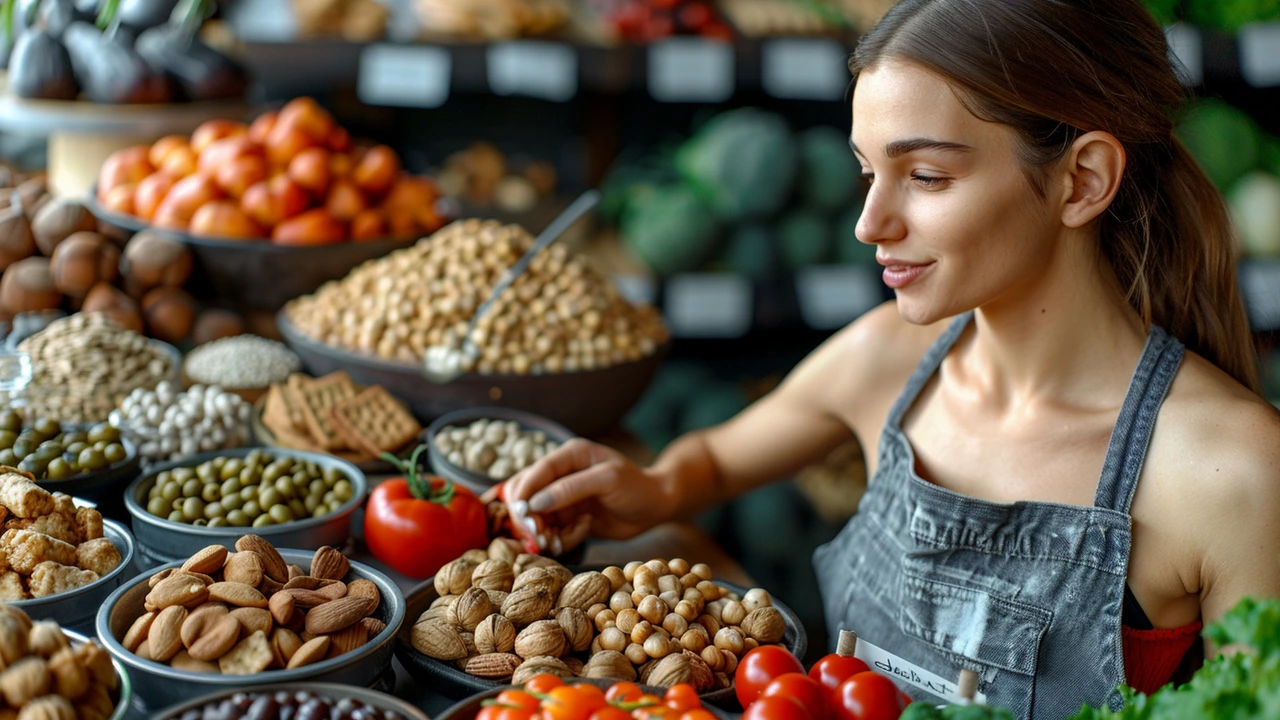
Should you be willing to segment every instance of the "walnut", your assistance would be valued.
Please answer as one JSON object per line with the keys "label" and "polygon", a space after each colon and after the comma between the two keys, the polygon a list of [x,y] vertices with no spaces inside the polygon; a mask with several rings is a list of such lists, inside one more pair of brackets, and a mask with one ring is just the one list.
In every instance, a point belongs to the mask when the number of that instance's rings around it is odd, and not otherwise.
{"label": "walnut", "polygon": [[605,650],[590,657],[583,670],[583,675],[589,678],[634,681],[636,677],[636,672],[634,666],[621,652]]}
{"label": "walnut", "polygon": [[59,695],[47,695],[33,700],[21,709],[18,714],[17,720],[77,720],[77,716],[74,708],[69,700]]}
{"label": "walnut", "polygon": [[[574,607],[584,610],[598,603],[605,603],[612,593],[611,585],[609,579],[600,572],[589,571],[577,575],[565,585],[559,596],[557,607]],[[662,621],[660,616],[657,621]]]}
{"label": "walnut", "polygon": [[471,580],[472,574],[479,563],[465,558],[459,558],[443,566],[436,574],[434,580],[434,585],[437,592],[442,597],[450,595],[460,595],[471,586]]}
{"label": "walnut", "polygon": [[415,649],[432,658],[448,661],[457,660],[467,657],[467,649],[460,635],[456,629],[441,621],[430,621],[416,623],[411,632],[411,644]]}
{"label": "walnut", "polygon": [[73,649],[69,647],[60,650],[50,658],[48,667],[53,679],[54,689],[57,694],[74,701],[88,691],[90,683],[90,677],[87,669],[84,664],[75,654]]}
{"label": "walnut", "polygon": [[668,688],[684,683],[692,684],[699,692],[704,692],[715,687],[715,677],[713,672],[700,657],[689,651],[671,654],[661,659],[652,667],[646,680],[646,684]]}
{"label": "walnut", "polygon": [[492,590],[510,592],[513,586],[514,576],[510,563],[501,559],[491,559],[480,564],[473,572],[471,580],[472,586],[486,590]]}
{"label": "walnut", "polygon": [[11,707],[21,707],[37,697],[48,694],[52,680],[46,659],[38,657],[27,657],[12,665],[0,675],[0,692]]}
{"label": "walnut", "polygon": [[525,587],[537,585],[546,588],[549,594],[558,597],[566,581],[562,573],[550,567],[536,567],[515,575],[512,591],[517,591]]}
{"label": "walnut", "polygon": [[572,670],[558,658],[548,657],[534,657],[525,660],[513,673],[512,685],[522,685],[532,678],[542,674],[550,674],[564,678],[573,676]]}
{"label": "walnut", "polygon": [[741,628],[746,635],[762,644],[775,643],[781,641],[785,633],[786,627],[782,614],[773,606],[760,606],[748,613],[742,622]]}
{"label": "walnut", "polygon": [[470,632],[475,631],[476,627],[486,618],[493,613],[494,609],[486,591],[478,587],[470,587],[462,593],[456,601],[449,607],[448,614],[450,621]]}
{"label": "walnut", "polygon": [[524,627],[538,620],[545,619],[551,612],[555,603],[555,598],[542,586],[534,585],[515,590],[507,597],[502,606],[501,613],[517,627]]}
{"label": "walnut", "polygon": [[480,653],[484,654],[505,653],[510,653],[514,647],[516,632],[511,622],[506,617],[494,612],[478,625],[475,632],[475,644]]}
{"label": "walnut", "polygon": [[563,632],[570,650],[574,652],[584,652],[590,647],[594,634],[592,623],[587,617],[586,613],[579,609],[566,607],[559,610],[556,615],[556,620]]}
{"label": "walnut", "polygon": [[515,654],[525,659],[543,656],[558,657],[566,653],[567,647],[565,634],[556,620],[540,620],[531,624],[517,635],[514,646]]}

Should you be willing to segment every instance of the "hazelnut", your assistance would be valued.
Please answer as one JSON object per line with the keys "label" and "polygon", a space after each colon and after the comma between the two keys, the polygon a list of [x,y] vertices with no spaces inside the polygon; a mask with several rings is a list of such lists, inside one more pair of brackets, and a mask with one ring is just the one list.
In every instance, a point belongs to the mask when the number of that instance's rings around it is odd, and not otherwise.
{"label": "hazelnut", "polygon": [[600,646],[603,650],[611,650],[620,652],[624,651],[631,642],[630,638],[617,627],[607,628],[599,634]]}
{"label": "hazelnut", "polygon": [[685,560],[681,558],[674,558],[668,562],[669,571],[673,574],[679,576],[683,576],[689,573],[691,569],[690,564]]}
{"label": "hazelnut", "polygon": [[633,609],[627,609],[618,613],[615,622],[616,627],[624,633],[629,634],[634,629],[635,625],[643,620],[637,611]]}
{"label": "hazelnut", "polygon": [[648,596],[638,605],[637,610],[642,618],[651,623],[656,624],[661,623],[666,616],[669,609],[665,602],[659,598],[652,596]]}
{"label": "hazelnut", "polygon": [[737,655],[741,655],[744,651],[744,647],[745,639],[740,630],[734,627],[724,627],[714,636],[714,643],[717,648],[723,651]]}
{"label": "hazelnut", "polygon": [[754,588],[747,592],[742,601],[742,605],[748,613],[762,607],[772,607],[773,603],[770,594],[766,590],[759,588]]}
{"label": "hazelnut", "polygon": [[711,580],[713,577],[711,570],[707,564],[699,563],[694,565],[690,568],[690,572],[707,581]]}
{"label": "hazelnut", "polygon": [[724,624],[734,626],[741,625],[747,614],[746,610],[741,603],[730,601],[721,608],[721,619]]}
{"label": "hazelnut", "polygon": [[632,601],[630,594],[618,591],[610,597],[609,608],[615,613],[620,613],[624,610],[634,608],[634,604]]}

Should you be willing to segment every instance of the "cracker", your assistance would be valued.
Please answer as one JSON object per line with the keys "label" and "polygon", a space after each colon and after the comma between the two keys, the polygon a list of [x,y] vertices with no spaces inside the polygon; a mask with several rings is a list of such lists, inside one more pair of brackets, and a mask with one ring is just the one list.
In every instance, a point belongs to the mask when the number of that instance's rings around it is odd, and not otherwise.
{"label": "cracker", "polygon": [[345,371],[339,371],[310,381],[297,392],[301,410],[312,438],[321,449],[328,451],[344,449],[346,444],[334,429],[329,409],[338,404],[355,396],[360,390]]}
{"label": "cracker", "polygon": [[395,452],[411,442],[421,432],[422,427],[403,405],[380,386],[374,385],[364,390],[354,397],[334,406],[331,411],[331,418],[336,431],[354,448],[359,448],[376,455],[386,452]]}
{"label": "cracker", "polygon": [[291,412],[291,407],[296,411],[296,407],[291,406],[287,386],[278,383],[271,385],[264,398],[261,419],[262,424],[275,435],[304,432],[306,427],[300,428],[293,423]]}

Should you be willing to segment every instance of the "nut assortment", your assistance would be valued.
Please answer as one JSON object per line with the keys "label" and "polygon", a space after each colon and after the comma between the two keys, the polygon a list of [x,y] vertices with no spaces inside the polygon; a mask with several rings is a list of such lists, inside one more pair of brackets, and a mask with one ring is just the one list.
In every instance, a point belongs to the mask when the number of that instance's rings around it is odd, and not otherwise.
{"label": "nut assortment", "polygon": [[326,515],[335,512],[354,497],[355,490],[350,479],[337,468],[324,468],[307,460],[255,450],[242,457],[217,457],[193,467],[180,467],[160,472],[150,489],[145,506],[150,514],[176,522],[213,527],[261,527]]}
{"label": "nut assortment", "polygon": [[[344,279],[324,285],[315,294],[295,300],[285,308],[289,319],[301,332],[329,345],[410,363],[421,362],[429,348],[460,349],[467,324],[503,273],[532,245],[533,238],[521,227],[474,219],[454,223],[413,246],[359,266]],[[657,311],[649,306],[634,307],[621,296],[610,281],[557,243],[541,253],[478,321],[473,337],[482,354],[474,366],[466,369],[482,374],[539,374],[590,370],[638,360],[653,353],[669,337]]]}
{"label": "nut assortment", "polygon": [[544,431],[523,429],[517,422],[480,419],[465,427],[445,426],[432,438],[436,448],[454,465],[489,477],[499,481],[505,480],[558,448],[558,443],[549,440]]}
{"label": "nut assortment", "polygon": [[129,393],[138,388],[154,388],[159,382],[173,377],[175,369],[169,356],[138,333],[122,329],[101,313],[83,312],[52,322],[45,330],[20,342],[18,349],[30,355],[33,369],[32,381],[27,390],[29,401],[28,411],[38,416],[65,422],[97,422],[106,420],[110,413]]}
{"label": "nut assortment", "polygon": [[509,541],[498,539],[485,551],[473,551],[443,567],[433,580],[439,598],[417,618],[411,634],[412,647],[430,657],[455,664],[470,675],[519,684],[540,673],[633,681],[666,688],[689,682],[702,693],[727,686],[741,656],[758,645],[781,642],[786,624],[766,591],[754,588],[741,597],[713,581],[709,567],[680,560],[639,562],[576,574],[552,560],[537,555],[517,554]]}
{"label": "nut assortment", "polygon": [[359,648],[385,629],[385,623],[372,616],[382,603],[378,586],[365,578],[346,581],[350,571],[349,560],[333,547],[320,547],[307,570],[286,563],[278,551],[263,538],[247,534],[237,540],[235,553],[220,545],[208,546],[189,558],[181,567],[163,570],[150,578],[144,613],[135,620],[121,641],[125,648],[143,658],[191,672],[247,675],[274,669],[295,669],[345,654]]}
{"label": "nut assortment", "polygon": [[125,429],[133,438],[143,459],[154,462],[177,459],[202,452],[240,447],[248,443],[250,434],[249,422],[253,408],[239,396],[215,386],[194,385],[185,391],[177,392],[170,381],[160,381],[154,390],[139,388],[132,391],[108,417],[112,425]]}
{"label": "nut assortment", "polygon": [[95,640],[73,646],[57,623],[52,621],[33,622],[20,608],[0,603],[0,648],[6,667],[0,675],[0,717],[28,720],[106,720],[114,713],[119,680],[109,655]]}
{"label": "nut assortment", "polygon": [[51,493],[35,484],[29,477],[6,468],[0,468],[0,516],[5,531],[0,536],[0,601],[15,601],[46,597],[69,591],[93,583],[113,570],[123,561],[120,552],[108,538],[104,538],[102,516],[95,508],[76,508],[71,497],[62,493]]}
{"label": "nut assortment", "polygon": [[383,453],[399,451],[414,440],[423,428],[401,403],[379,386],[363,387],[355,383],[344,370],[317,378],[295,373],[289,376],[287,382],[274,384],[266,394],[261,422],[273,434],[278,445],[295,449],[330,453],[353,462],[368,461]]}
{"label": "nut assortment", "polygon": [[188,355],[185,366],[186,375],[194,382],[234,389],[264,388],[274,383],[283,383],[291,374],[301,370],[302,364],[298,356],[280,342],[252,335],[240,335],[212,341],[195,349]]}
{"label": "nut assortment", "polygon": [[294,692],[239,692],[225,699],[217,700],[175,716],[174,720],[261,720],[287,718],[296,718],[300,720],[405,720],[404,716],[392,710],[383,710],[351,698],[335,698],[305,690]]}
{"label": "nut assortment", "polygon": [[128,454],[122,443],[119,430],[104,423],[85,430],[66,431],[56,420],[39,419],[24,425],[23,413],[11,408],[0,412],[0,466],[13,467],[39,481],[58,481],[101,471],[126,461]]}

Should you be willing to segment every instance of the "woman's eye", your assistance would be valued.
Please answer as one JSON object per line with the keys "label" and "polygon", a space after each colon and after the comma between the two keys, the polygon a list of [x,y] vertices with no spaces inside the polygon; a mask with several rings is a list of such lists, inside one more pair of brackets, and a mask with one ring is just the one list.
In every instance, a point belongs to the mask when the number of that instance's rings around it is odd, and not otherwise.
{"label": "woman's eye", "polygon": [[862,172],[860,175],[860,179],[864,182],[868,184],[873,183],[875,178],[874,173],[868,172]]}
{"label": "woman's eye", "polygon": [[925,189],[940,189],[945,186],[948,181],[948,178],[929,176],[917,173],[912,175],[912,179],[918,184]]}

